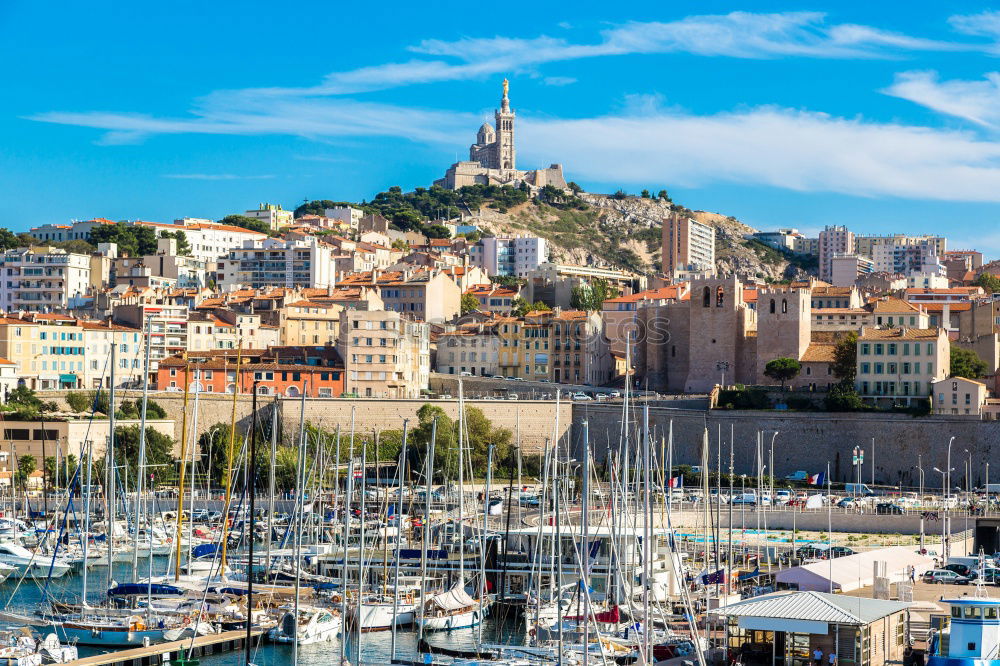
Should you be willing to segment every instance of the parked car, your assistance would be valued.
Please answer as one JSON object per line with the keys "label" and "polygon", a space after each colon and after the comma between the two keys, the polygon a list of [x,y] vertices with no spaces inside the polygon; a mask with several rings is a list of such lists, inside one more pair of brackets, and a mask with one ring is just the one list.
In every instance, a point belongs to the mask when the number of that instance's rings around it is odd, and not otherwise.
{"label": "parked car", "polygon": [[582,392],[578,392],[573,394],[571,399],[574,401],[592,401],[593,399],[588,395]]}
{"label": "parked car", "polygon": [[933,584],[933,583],[944,584],[968,584],[969,578],[960,575],[952,571],[945,569],[937,569],[925,572],[922,577],[923,582]]}
{"label": "parked car", "polygon": [[875,513],[883,515],[900,515],[905,513],[904,509],[896,504],[887,502],[878,504],[875,507]]}
{"label": "parked car", "polygon": [[943,569],[951,571],[961,576],[969,577],[971,578],[970,574],[973,570],[968,565],[960,563],[948,563]]}

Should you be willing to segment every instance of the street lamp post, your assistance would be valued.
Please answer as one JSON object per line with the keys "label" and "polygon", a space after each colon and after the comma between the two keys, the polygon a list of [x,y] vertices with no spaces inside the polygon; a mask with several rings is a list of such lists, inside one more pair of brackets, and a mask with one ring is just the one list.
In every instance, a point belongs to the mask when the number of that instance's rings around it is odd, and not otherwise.
{"label": "street lamp post", "polygon": [[932,469],[942,475],[942,485],[944,492],[944,498],[945,505],[942,520],[942,556],[943,560],[942,564],[946,563],[949,553],[949,543],[950,529],[948,508],[950,496],[950,489],[946,486],[947,480],[950,477],[951,467],[946,470],[941,470],[936,467]]}
{"label": "street lamp post", "polygon": [[[950,437],[947,452],[946,468],[947,478],[947,488],[945,500],[946,503],[943,522],[947,528],[949,537],[950,535],[950,495],[951,490],[950,475],[952,470],[951,461],[951,449],[955,436]],[[945,562],[947,562],[947,558],[950,554],[950,543],[943,543]],[[950,542],[950,537],[946,541]]]}
{"label": "street lamp post", "polygon": [[[918,464],[916,468],[918,471],[918,499],[922,507],[924,480],[924,472],[921,465],[922,461],[920,455],[918,455]],[[925,526],[923,513],[921,510],[920,525],[920,550],[922,554],[925,550]]]}
{"label": "street lamp post", "polygon": [[716,369],[721,372],[721,377],[720,388],[725,388],[725,375],[729,368],[731,364],[727,361],[718,361],[716,364]]}

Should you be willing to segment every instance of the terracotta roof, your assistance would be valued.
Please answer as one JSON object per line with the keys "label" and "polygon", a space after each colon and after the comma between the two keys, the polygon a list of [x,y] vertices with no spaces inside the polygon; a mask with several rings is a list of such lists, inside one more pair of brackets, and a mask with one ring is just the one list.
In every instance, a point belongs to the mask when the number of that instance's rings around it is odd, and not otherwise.
{"label": "terracotta roof", "polygon": [[921,311],[918,307],[901,299],[893,297],[879,297],[871,303],[872,311],[878,314],[915,313]]}
{"label": "terracotta roof", "polygon": [[850,296],[854,288],[850,287],[833,286],[823,283],[812,286],[812,296]]}
{"label": "terracotta roof", "polygon": [[986,387],[986,384],[978,381],[966,378],[959,376],[953,376],[930,382],[934,384],[951,380],[960,380],[972,383],[981,386]]}
{"label": "terracotta roof", "polygon": [[870,310],[863,308],[812,308],[811,312],[818,315],[829,314],[871,314]]}
{"label": "terracotta roof", "polygon": [[974,293],[980,293],[983,291],[981,287],[975,286],[970,287],[931,288],[908,288],[904,291],[908,295],[913,295],[926,294],[930,295],[937,294],[963,294],[970,295]]}
{"label": "terracotta roof", "polygon": [[682,287],[687,285],[683,282],[682,284],[672,285],[655,289],[650,289],[642,291],[629,295],[617,297],[605,300],[604,303],[629,303],[650,300],[677,299]]}
{"label": "terracotta roof", "polygon": [[836,344],[821,344],[813,343],[808,346],[802,356],[801,362],[825,362],[830,363],[834,361],[834,353],[836,349]]}
{"label": "terracotta roof", "polygon": [[956,302],[948,303],[932,302],[930,303],[921,303],[921,308],[928,312],[943,312],[946,306],[951,312],[968,311],[972,309],[972,302]]}
{"label": "terracotta roof", "polygon": [[901,327],[902,328],[880,329],[865,329],[862,335],[859,335],[859,340],[909,339],[935,339],[939,336],[941,329],[937,328],[924,329]]}

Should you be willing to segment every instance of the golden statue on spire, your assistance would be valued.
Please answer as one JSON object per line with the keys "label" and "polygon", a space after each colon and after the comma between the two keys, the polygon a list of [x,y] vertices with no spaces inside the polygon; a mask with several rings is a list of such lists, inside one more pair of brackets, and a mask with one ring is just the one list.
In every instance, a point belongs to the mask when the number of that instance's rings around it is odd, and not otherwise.
{"label": "golden statue on spire", "polygon": [[503,97],[508,97],[509,83],[508,79],[504,77],[503,84]]}

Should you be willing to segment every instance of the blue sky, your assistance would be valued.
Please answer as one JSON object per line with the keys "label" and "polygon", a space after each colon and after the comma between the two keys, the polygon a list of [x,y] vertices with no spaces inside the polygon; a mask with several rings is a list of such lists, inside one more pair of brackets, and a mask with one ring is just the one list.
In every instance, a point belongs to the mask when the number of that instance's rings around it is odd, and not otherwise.
{"label": "blue sky", "polygon": [[715,2],[597,3],[360,3],[298,2],[44,3],[8,0],[0,5],[4,98],[0,113],[0,181],[7,196],[0,223],[14,229],[95,216],[165,220],[188,216],[216,218],[270,201],[292,208],[305,198],[361,200],[391,185],[426,186],[469,147],[476,129],[498,103],[501,80],[507,75],[518,120],[518,162],[522,168],[560,162],[570,178],[592,191],[665,189],[689,208],[729,213],[759,228],[795,226],[806,231],[841,222],[860,232],[945,231],[955,247],[974,247],[1000,257],[1000,141],[1000,12],[972,2],[838,2],[824,6],[768,2],[733,4]]}

